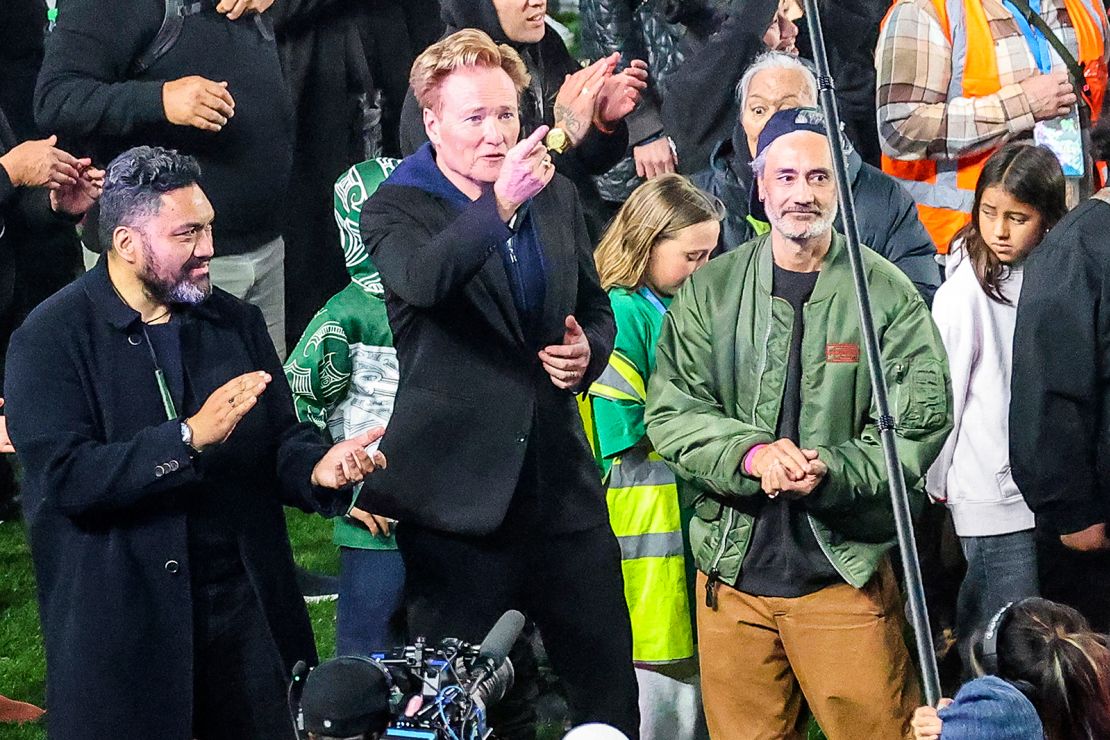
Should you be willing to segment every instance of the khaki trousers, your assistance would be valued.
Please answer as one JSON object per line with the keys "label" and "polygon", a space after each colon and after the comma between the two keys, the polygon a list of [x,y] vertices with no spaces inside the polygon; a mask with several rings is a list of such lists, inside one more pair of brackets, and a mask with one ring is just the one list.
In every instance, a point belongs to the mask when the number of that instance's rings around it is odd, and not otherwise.
{"label": "khaki trousers", "polygon": [[[908,725],[914,709],[922,703],[916,668],[911,664],[903,633],[905,623],[902,602],[889,561],[884,562],[868,584],[860,591],[847,584],[834,585],[800,598],[756,597],[719,584],[716,611],[699,599],[697,617],[703,701],[711,737],[715,740],[764,740],[805,737],[795,729],[804,698],[829,740],[894,740],[913,737]],[[706,575],[699,572],[697,593],[705,594]]]}

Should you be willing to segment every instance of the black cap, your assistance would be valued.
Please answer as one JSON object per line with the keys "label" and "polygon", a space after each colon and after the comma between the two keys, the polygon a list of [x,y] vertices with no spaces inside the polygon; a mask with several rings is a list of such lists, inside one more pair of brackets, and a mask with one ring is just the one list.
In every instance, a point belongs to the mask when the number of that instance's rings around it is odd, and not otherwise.
{"label": "black cap", "polygon": [[[768,120],[758,136],[756,151],[753,156],[757,158],[772,143],[780,137],[799,131],[809,131],[827,137],[824,114],[817,108],[792,108],[777,111]],[[765,211],[759,197],[758,183],[753,182],[749,198],[749,212],[752,216],[761,220],[766,220]]]}
{"label": "black cap", "polygon": [[306,679],[301,701],[305,730],[322,736],[348,737],[364,733],[380,733],[387,727],[390,716],[390,685],[385,669],[372,660],[355,656],[341,656],[322,664],[312,671]]}

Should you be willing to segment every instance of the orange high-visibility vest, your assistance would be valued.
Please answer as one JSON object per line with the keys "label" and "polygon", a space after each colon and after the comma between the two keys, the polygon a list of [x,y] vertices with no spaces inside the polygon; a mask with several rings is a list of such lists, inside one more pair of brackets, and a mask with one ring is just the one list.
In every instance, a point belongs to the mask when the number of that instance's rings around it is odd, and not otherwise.
{"label": "orange high-visibility vest", "polygon": [[[920,219],[932,237],[939,253],[946,254],[953,237],[970,219],[976,183],[986,160],[993,150],[955,159],[931,159],[907,160],[882,156],[882,170],[901,180],[917,204]],[[981,0],[931,0],[952,48],[963,50],[963,58],[952,55],[949,97],[979,97],[992,94],[1001,89],[994,43]],[[1065,0],[1065,7],[1077,35],[1079,50],[1079,63],[1091,72],[1086,78],[1092,100],[1092,119],[1097,118],[1106,84],[1105,52],[1103,30],[1106,14],[1100,0]]]}

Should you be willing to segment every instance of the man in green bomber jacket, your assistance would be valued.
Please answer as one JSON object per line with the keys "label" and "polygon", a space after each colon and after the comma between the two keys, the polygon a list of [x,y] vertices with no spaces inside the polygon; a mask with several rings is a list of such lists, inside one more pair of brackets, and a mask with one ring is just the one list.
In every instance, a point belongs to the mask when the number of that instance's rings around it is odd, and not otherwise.
{"label": "man in green bomber jacket", "polygon": [[[837,211],[830,149],[820,111],[794,108],[775,113],[761,133],[753,166],[772,232],[710,262],[681,288],[664,320],[646,412],[647,432],[655,447],[695,493],[691,540],[699,575],[698,631],[704,702],[711,735],[736,740],[795,736],[803,696],[829,739],[910,737],[909,721],[921,691],[903,637],[903,607],[887,554],[896,534],[845,240],[831,228]],[[926,306],[910,281],[887,261],[866,248],[863,255],[903,469],[915,506],[923,501],[923,478],[951,427],[949,378],[944,349]]]}

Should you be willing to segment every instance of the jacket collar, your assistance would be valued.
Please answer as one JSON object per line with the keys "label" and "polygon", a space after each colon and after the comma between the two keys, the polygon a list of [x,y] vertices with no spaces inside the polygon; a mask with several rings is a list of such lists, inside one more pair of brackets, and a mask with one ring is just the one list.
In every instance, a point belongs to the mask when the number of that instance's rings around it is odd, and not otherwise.
{"label": "jacket collar", "polygon": [[[125,303],[116,291],[110,279],[107,267],[107,255],[103,253],[94,267],[84,277],[84,290],[92,304],[93,310],[102,316],[110,325],[122,331],[141,323],[141,315]],[[199,304],[191,306],[176,306],[175,311],[210,320],[219,319],[219,313],[213,303],[211,295],[206,300]]]}
{"label": "jacket collar", "polygon": [[[824,260],[809,303],[816,303],[829,299],[837,294],[851,282],[850,268],[845,237],[834,229],[832,242]],[[761,242],[758,248],[757,269],[758,279],[761,289],[769,296],[772,290],[773,278],[773,260],[770,234],[760,237]]]}

